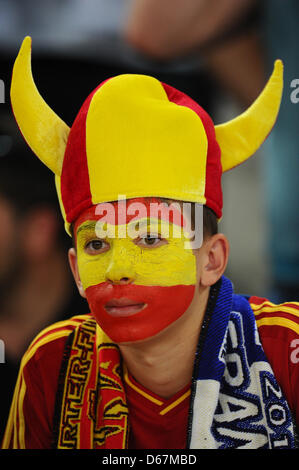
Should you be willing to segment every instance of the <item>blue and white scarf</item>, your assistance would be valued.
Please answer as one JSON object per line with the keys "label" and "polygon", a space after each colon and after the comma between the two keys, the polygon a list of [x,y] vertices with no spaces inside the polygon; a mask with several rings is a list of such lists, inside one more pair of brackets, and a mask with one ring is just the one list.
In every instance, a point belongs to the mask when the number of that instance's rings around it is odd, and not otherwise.
{"label": "blue and white scarf", "polygon": [[227,278],[222,277],[220,286],[212,291],[200,338],[195,364],[190,409],[188,447],[195,449],[221,449],[225,448],[252,449],[265,448],[282,449],[295,447],[295,432],[289,407],[263,350],[260,340],[254,314],[246,297],[233,294],[232,284]]}

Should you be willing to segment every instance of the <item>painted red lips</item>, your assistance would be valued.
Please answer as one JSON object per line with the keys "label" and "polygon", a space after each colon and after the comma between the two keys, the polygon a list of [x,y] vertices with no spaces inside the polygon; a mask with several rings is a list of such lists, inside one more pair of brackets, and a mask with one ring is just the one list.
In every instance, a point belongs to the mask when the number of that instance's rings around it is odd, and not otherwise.
{"label": "painted red lips", "polygon": [[147,304],[143,303],[138,303],[130,299],[124,297],[117,299],[112,299],[107,302],[104,307],[107,313],[112,316],[117,317],[121,317],[130,316],[135,314],[139,312],[145,308]]}

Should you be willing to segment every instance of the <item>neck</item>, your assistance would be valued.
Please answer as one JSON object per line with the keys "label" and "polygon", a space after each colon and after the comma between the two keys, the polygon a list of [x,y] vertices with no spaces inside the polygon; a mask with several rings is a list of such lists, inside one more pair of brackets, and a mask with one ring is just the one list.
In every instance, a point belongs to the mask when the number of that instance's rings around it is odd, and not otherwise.
{"label": "neck", "polygon": [[185,313],[175,322],[156,336],[147,340],[140,342],[124,344],[120,344],[120,349],[128,370],[140,384],[163,398],[169,398],[178,392],[191,382],[195,355],[196,350],[201,327],[209,296],[209,288],[199,289],[195,295],[191,305]]}

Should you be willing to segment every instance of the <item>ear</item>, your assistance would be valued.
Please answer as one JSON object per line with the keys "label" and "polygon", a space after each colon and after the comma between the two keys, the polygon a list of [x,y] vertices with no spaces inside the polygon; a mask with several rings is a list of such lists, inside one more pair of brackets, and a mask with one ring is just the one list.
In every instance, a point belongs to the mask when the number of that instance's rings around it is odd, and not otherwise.
{"label": "ear", "polygon": [[71,270],[80,294],[82,297],[86,298],[85,290],[83,288],[79,273],[78,267],[76,250],[74,248],[70,248],[68,252],[68,257]]}
{"label": "ear", "polygon": [[215,234],[204,242],[203,246],[201,247],[202,251],[200,258],[201,259],[199,268],[200,270],[200,276],[199,280],[202,287],[208,287],[213,285],[220,279],[224,272],[226,268],[228,262],[229,250],[229,243],[225,235],[221,234]]}

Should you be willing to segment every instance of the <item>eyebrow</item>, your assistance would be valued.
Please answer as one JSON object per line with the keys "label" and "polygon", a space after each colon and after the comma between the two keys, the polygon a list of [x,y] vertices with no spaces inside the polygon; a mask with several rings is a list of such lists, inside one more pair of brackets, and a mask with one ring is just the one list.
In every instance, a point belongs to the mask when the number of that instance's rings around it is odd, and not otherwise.
{"label": "eyebrow", "polygon": [[77,237],[79,233],[84,230],[88,230],[91,229],[95,230],[96,222],[88,222],[90,223],[86,223],[80,226],[77,230]]}
{"label": "eyebrow", "polygon": [[[164,219],[147,217],[139,221],[139,220],[129,222],[127,225],[133,224],[136,225],[138,224],[138,229],[146,228],[150,227],[151,223],[154,223],[160,225],[163,220]],[[92,221],[84,223],[77,229],[76,236],[82,231],[89,230],[95,230],[97,222],[99,221]]]}
{"label": "eyebrow", "polygon": [[131,221],[126,225],[138,225],[139,228],[143,228],[144,226],[148,226],[150,223],[150,218],[148,218],[144,219]]}
{"label": "eyebrow", "polygon": [[160,226],[162,225],[163,221],[162,219],[159,219],[148,217],[147,218],[140,220],[131,221],[126,225],[130,226],[132,225],[136,227],[137,225],[139,230],[142,229],[152,228],[151,227],[152,225],[161,227]]}

